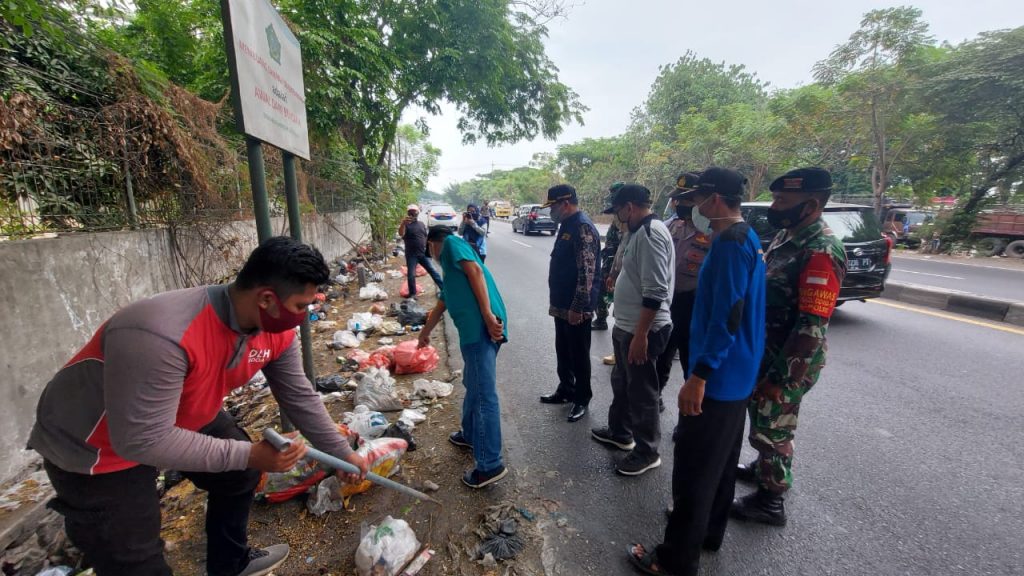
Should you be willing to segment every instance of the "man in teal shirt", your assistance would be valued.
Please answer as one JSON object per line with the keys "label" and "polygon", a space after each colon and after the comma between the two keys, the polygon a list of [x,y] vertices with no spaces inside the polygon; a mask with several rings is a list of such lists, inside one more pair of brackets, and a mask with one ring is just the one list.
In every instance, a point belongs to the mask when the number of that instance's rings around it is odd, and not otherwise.
{"label": "man in teal shirt", "polygon": [[476,466],[463,475],[463,482],[473,488],[481,488],[498,481],[508,473],[501,456],[502,449],[499,404],[496,388],[496,356],[501,344],[507,341],[507,318],[504,303],[491,275],[472,246],[445,227],[430,227],[427,238],[431,255],[439,256],[444,282],[436,305],[429,315],[419,338],[419,347],[429,345],[429,335],[447,309],[459,333],[460,347],[464,362],[463,383],[467,391],[463,403],[462,429],[450,435],[449,440],[455,445],[472,449]]}

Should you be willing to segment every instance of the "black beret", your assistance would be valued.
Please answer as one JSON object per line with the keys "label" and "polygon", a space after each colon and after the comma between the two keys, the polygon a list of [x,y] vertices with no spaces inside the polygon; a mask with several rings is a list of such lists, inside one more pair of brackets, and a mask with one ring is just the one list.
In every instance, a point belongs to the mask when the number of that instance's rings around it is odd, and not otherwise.
{"label": "black beret", "polygon": [[829,171],[816,167],[806,167],[789,171],[773,181],[768,188],[771,192],[779,191],[802,192],[806,193],[832,191],[832,180]]}

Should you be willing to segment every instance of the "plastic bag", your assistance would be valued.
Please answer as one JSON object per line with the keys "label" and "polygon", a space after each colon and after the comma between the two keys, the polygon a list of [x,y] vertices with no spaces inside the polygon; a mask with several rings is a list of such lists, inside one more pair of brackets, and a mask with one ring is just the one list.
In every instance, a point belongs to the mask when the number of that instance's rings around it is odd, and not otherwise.
{"label": "plastic bag", "polygon": [[359,576],[397,576],[404,565],[415,556],[420,547],[420,543],[406,521],[387,516],[379,526],[371,525],[363,536],[356,552],[355,561]]}
{"label": "plastic bag", "polygon": [[[404,298],[409,298],[410,294],[407,282],[400,284],[399,295]],[[416,282],[416,294],[419,295],[424,293],[424,288]]]}
{"label": "plastic bag", "polygon": [[398,419],[409,424],[413,427],[417,424],[426,420],[426,416],[422,411],[411,409],[403,409]]}
{"label": "plastic bag", "polygon": [[454,388],[452,384],[436,380],[419,379],[413,382],[414,394],[421,398],[431,400],[448,396],[452,393]]}
{"label": "plastic bag", "polygon": [[[408,442],[403,438],[383,437],[366,441],[357,451],[366,461],[370,471],[382,477],[391,477],[400,470],[400,460],[408,448]],[[349,498],[353,495],[368,491],[374,485],[368,479],[358,484],[341,484],[341,494],[347,503]]]}
{"label": "plastic bag", "polygon": [[390,370],[394,364],[393,353],[395,346],[382,346],[371,353],[365,361],[360,363],[359,370],[366,370],[370,368],[386,369]]}
{"label": "plastic bag", "polygon": [[321,516],[328,512],[337,512],[344,509],[344,500],[340,494],[341,483],[336,476],[332,474],[323,479],[320,483],[312,487],[309,492],[309,496],[306,503],[308,511],[316,516]]}
{"label": "plastic bag", "polygon": [[343,423],[352,431],[356,433],[361,437],[367,440],[378,438],[382,435],[389,425],[387,418],[380,412],[371,410],[366,405],[360,404],[355,407],[353,412],[345,412],[343,416]]}
{"label": "plastic bag", "polygon": [[365,339],[365,335],[361,334],[357,335],[352,330],[341,330],[335,332],[332,339],[333,341],[334,347],[341,346],[351,348],[358,348]]}
{"label": "plastic bag", "polygon": [[405,407],[395,392],[395,381],[386,369],[369,368],[366,372],[356,376],[358,383],[354,397],[354,401],[356,405],[362,404],[373,410],[384,412],[401,410]]}
{"label": "plastic bag", "polygon": [[403,326],[398,322],[393,320],[387,320],[382,323],[381,330],[382,334],[400,335],[404,334],[405,330]]}
{"label": "plastic bag", "polygon": [[369,308],[370,313],[380,315],[382,316],[387,313],[387,306],[384,304],[379,302],[371,305],[370,310]]}
{"label": "plastic bag", "polygon": [[[422,265],[417,264],[415,272],[415,276],[418,277],[426,276],[427,272]],[[408,273],[408,269],[405,265],[400,267],[402,277],[406,277]]]}
{"label": "plastic bag", "polygon": [[413,339],[399,343],[394,350],[394,365],[396,374],[415,374],[433,371],[439,365],[439,355],[436,349],[431,346],[427,346],[423,348],[418,348],[418,342]]}
{"label": "plastic bag", "polygon": [[370,353],[366,351],[357,349],[352,351],[347,355],[347,359],[361,365],[369,359]]}
{"label": "plastic bag", "polygon": [[388,297],[387,293],[378,285],[374,283],[369,283],[361,288],[359,289],[359,298],[363,300],[372,300],[379,301],[386,300]]}
{"label": "plastic bag", "polygon": [[[255,490],[255,497],[272,503],[276,503],[285,501],[305,493],[313,486],[320,482],[331,470],[310,457],[303,457],[293,468],[286,472],[263,473]],[[359,436],[345,425],[338,425],[338,431],[351,444],[359,442]],[[289,438],[301,438],[298,432],[284,434]]]}
{"label": "plastic bag", "polygon": [[380,328],[383,322],[383,318],[379,315],[368,313],[354,313],[347,323],[347,326],[350,331],[355,332],[372,331]]}
{"label": "plastic bag", "polygon": [[426,323],[427,311],[418,304],[415,300],[407,299],[402,302],[398,314],[398,322],[404,325],[420,325]]}
{"label": "plastic bag", "polygon": [[57,566],[45,569],[35,575],[38,576],[66,576],[70,575],[74,572],[73,568],[66,566]]}
{"label": "plastic bag", "polygon": [[417,445],[412,435],[413,426],[407,421],[401,419],[390,425],[384,433],[382,438],[399,438],[405,440],[408,446],[407,451],[411,452],[417,450]]}

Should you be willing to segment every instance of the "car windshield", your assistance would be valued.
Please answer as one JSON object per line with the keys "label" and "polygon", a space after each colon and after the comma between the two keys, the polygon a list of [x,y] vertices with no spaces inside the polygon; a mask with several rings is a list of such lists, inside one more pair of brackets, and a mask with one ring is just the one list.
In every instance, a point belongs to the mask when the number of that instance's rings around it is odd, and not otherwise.
{"label": "car windshield", "polygon": [[533,208],[532,212],[536,213],[539,216],[550,217],[550,207],[544,208],[538,208]]}
{"label": "car windshield", "polygon": [[914,226],[929,222],[933,219],[929,213],[923,212],[911,212],[907,214],[907,221],[909,225]]}
{"label": "car windshield", "polygon": [[441,205],[431,207],[430,212],[433,213],[452,213],[455,211],[451,206]]}
{"label": "car windshield", "polygon": [[870,208],[837,211],[824,211],[823,217],[826,223],[836,236],[845,243],[865,242],[878,240],[882,235],[877,219]]}

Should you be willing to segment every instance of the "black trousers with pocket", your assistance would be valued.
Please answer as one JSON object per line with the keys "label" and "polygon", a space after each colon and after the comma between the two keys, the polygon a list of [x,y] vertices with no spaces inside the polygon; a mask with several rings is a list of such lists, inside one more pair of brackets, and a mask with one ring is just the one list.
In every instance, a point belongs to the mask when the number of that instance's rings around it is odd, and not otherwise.
{"label": "black trousers with pocket", "polygon": [[555,317],[554,321],[555,325],[555,351],[559,381],[557,393],[570,399],[575,403],[587,406],[592,398],[591,361],[592,321],[588,318],[578,325],[572,325],[566,320]]}
{"label": "black trousers with pocket", "polygon": [[[85,475],[66,471],[45,460],[44,466],[57,495],[48,505],[64,516],[66,532],[72,543],[81,550],[87,563],[94,568],[98,576],[170,576],[172,572],[164,556],[164,543],[160,536],[161,520],[160,502],[156,486],[158,471],[153,467],[141,465],[122,471],[95,475]],[[206,520],[207,548],[207,573],[211,576],[234,576],[243,570],[248,562],[247,527],[254,491],[260,476],[259,471],[248,469],[218,473],[182,472],[195,486],[208,492]],[[249,441],[248,435],[238,427],[229,415],[221,410],[216,419],[198,432],[212,437]]]}
{"label": "black trousers with pocket", "polygon": [[735,490],[735,473],[741,450],[748,400],[722,401],[705,398],[702,404],[702,413],[697,416],[680,416],[679,435],[674,447],[674,466],[672,475],[673,509],[665,533],[664,542],[656,547],[657,561],[669,573],[682,575],[697,574],[702,546],[705,542],[718,546],[723,541]]}

